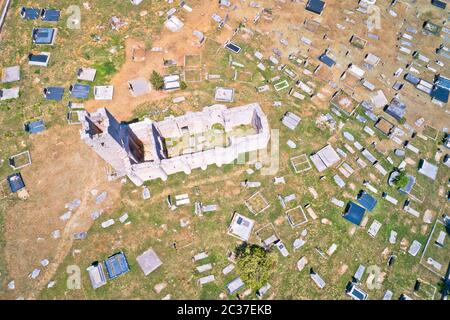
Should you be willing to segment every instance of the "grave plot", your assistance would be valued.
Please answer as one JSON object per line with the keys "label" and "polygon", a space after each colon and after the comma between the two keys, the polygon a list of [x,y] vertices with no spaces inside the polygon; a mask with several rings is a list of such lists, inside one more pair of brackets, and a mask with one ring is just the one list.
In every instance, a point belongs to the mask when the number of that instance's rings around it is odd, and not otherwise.
{"label": "grave plot", "polygon": [[412,188],[409,195],[414,200],[422,204],[425,199],[426,190],[416,182]]}
{"label": "grave plot", "polygon": [[71,110],[85,110],[85,105],[82,103],[69,102],[68,105],[68,109]]}
{"label": "grave plot", "polygon": [[67,114],[67,118],[68,124],[72,125],[77,124],[81,124],[78,111],[69,110]]}
{"label": "grave plot", "polygon": [[420,279],[417,280],[420,281],[420,285],[418,289],[419,290],[414,291],[414,295],[418,297],[422,300],[434,300],[437,290],[437,288],[431,284]]}
{"label": "grave plot", "polygon": [[201,82],[202,80],[202,74],[201,69],[185,69],[184,72],[184,80],[189,83],[190,82]]}
{"label": "grave plot", "polygon": [[207,264],[200,265],[195,268],[198,273],[204,273],[206,271],[210,271],[212,269],[212,265],[211,263],[207,263]]}
{"label": "grave plot", "polygon": [[303,73],[307,75],[311,75],[316,71],[319,66],[319,64],[314,63],[310,61],[307,61],[304,66],[304,70]]}
{"label": "grave plot", "polygon": [[278,195],[278,199],[280,202],[281,206],[285,209],[294,207],[298,205],[297,202],[297,197],[295,193],[291,193],[293,194],[284,195],[286,196],[280,194]]}
{"label": "grave plot", "polygon": [[348,163],[344,162],[338,167],[338,170],[347,178],[349,178],[354,172],[354,170]]}
{"label": "grave plot", "polygon": [[437,137],[438,139],[439,131],[437,129],[429,125],[425,125],[425,127],[423,131],[423,135],[435,141],[436,141]]}
{"label": "grave plot", "polygon": [[313,208],[309,205],[306,208],[306,210],[310,217],[314,220],[318,219],[318,217],[316,213]]}
{"label": "grave plot", "polygon": [[321,26],[320,22],[317,21],[313,19],[305,19],[303,26],[305,29],[313,33],[315,33],[319,31],[319,29],[323,29],[325,28]]}
{"label": "grave plot", "polygon": [[190,202],[189,195],[185,193],[185,194],[176,195],[175,198],[175,202],[176,206],[187,205],[185,204],[190,204]]}
{"label": "grave plot", "polygon": [[270,246],[279,239],[279,238],[274,227],[272,223],[269,223],[264,226],[255,232],[256,236],[261,243],[266,248]]}
{"label": "grave plot", "polygon": [[[352,116],[355,111],[359,106],[359,102],[352,97],[352,95],[341,89],[338,93],[336,93],[330,102],[332,106],[342,112],[347,116]],[[352,88],[356,86],[360,81],[355,77],[350,76],[346,78],[345,86],[349,86]]]}
{"label": "grave plot", "polygon": [[283,80],[281,81],[280,81],[274,84],[274,87],[277,92],[288,88],[289,86],[289,84],[287,80]]}
{"label": "grave plot", "polygon": [[231,51],[232,52],[237,54],[238,53],[241,51],[241,47],[234,43],[230,41],[229,40],[225,46],[225,48]]}
{"label": "grave plot", "polygon": [[173,235],[173,240],[176,244],[177,249],[183,249],[188,247],[193,244],[194,240],[194,237],[191,231],[190,231],[186,228],[182,228],[180,231],[180,229],[175,233]]}
{"label": "grave plot", "polygon": [[200,55],[185,55],[184,58],[184,80],[189,83],[190,82],[198,82],[202,81],[202,64],[201,60],[202,60]]}
{"label": "grave plot", "polygon": [[287,67],[286,66],[283,70],[283,72],[293,80],[294,80],[298,77],[297,73],[292,70],[291,68]]}
{"label": "grave plot", "polygon": [[227,69],[222,69],[215,66],[212,66],[205,69],[204,78],[205,80],[214,81],[218,81],[226,79],[227,80],[232,79],[234,75],[234,71],[231,68]]}
{"label": "grave plot", "polygon": [[236,70],[235,76],[235,80],[239,82],[246,83],[251,83],[253,80],[253,73],[245,71],[244,72],[240,72]]}
{"label": "grave plot", "polygon": [[291,158],[290,161],[293,168],[296,174],[297,173],[306,172],[312,168],[311,164],[306,154],[301,154],[303,155],[296,156]]}
{"label": "grave plot", "polygon": [[255,223],[254,220],[248,218],[242,215],[237,212],[234,212],[233,215],[232,220],[228,228],[228,230],[227,234],[237,238],[243,241],[248,241],[251,235],[251,233]]}
{"label": "grave plot", "polygon": [[199,55],[185,55],[184,58],[184,65],[186,69],[195,68],[201,68],[201,56]]}
{"label": "grave plot", "polygon": [[15,155],[14,155],[9,158],[9,163],[11,167],[15,170],[17,170],[27,166],[31,164],[31,157],[29,152],[28,150]]}
{"label": "grave plot", "polygon": [[446,273],[448,266],[448,261],[450,261],[450,237],[447,233],[445,225],[443,221],[437,219],[428,240],[423,251],[423,253],[420,260],[420,264],[430,271],[436,275],[440,277],[444,277]]}
{"label": "grave plot", "polygon": [[355,35],[353,35],[350,40],[350,43],[354,46],[360,49],[364,49],[367,44],[367,40],[361,38]]}
{"label": "grave plot", "polygon": [[196,254],[192,257],[192,261],[195,262],[201,261],[209,257],[209,255],[207,251],[202,251]]}
{"label": "grave plot", "polygon": [[197,282],[200,286],[202,286],[211,282],[215,281],[215,276],[213,275],[207,275],[209,276],[205,276],[198,279]]}
{"label": "grave plot", "polygon": [[375,238],[377,235],[382,225],[379,221],[375,220],[374,220],[370,226],[368,232],[368,234],[373,238]]}
{"label": "grave plot", "polygon": [[267,201],[260,191],[259,191],[255,193],[251,196],[251,197],[244,201],[245,204],[249,210],[249,211],[255,215],[257,215],[262,212],[269,208],[270,206],[269,202]]}
{"label": "grave plot", "polygon": [[296,207],[286,211],[286,215],[289,222],[292,228],[295,228],[304,224],[309,221],[301,205],[300,205]]}

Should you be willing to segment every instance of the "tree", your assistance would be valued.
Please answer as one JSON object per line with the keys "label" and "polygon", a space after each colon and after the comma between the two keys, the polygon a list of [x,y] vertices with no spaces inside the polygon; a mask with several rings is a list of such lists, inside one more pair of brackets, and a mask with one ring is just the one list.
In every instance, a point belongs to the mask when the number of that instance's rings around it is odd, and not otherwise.
{"label": "tree", "polygon": [[248,288],[256,290],[260,289],[261,287],[265,285],[270,277],[274,262],[270,253],[260,246],[254,245],[249,245],[245,244],[237,248],[236,247],[237,264],[237,268],[241,278]]}
{"label": "tree", "polygon": [[150,81],[154,89],[155,88],[157,90],[162,90],[164,86],[164,80],[162,76],[157,72],[155,71],[153,71],[150,78]]}
{"label": "tree", "polygon": [[409,181],[409,178],[404,171],[400,171],[398,175],[394,178],[393,182],[396,187],[400,189],[401,188],[405,188]]}
{"label": "tree", "polygon": [[181,81],[180,84],[180,88],[181,90],[185,90],[187,87],[187,85],[185,81]]}

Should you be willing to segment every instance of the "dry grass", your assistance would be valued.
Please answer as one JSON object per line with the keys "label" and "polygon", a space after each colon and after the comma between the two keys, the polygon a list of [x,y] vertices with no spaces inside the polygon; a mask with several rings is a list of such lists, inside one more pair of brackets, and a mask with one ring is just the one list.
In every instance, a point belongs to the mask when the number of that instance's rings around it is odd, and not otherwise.
{"label": "dry grass", "polygon": [[[430,228],[422,234],[423,221],[409,216],[398,207],[393,207],[377,196],[379,203],[370,216],[384,224],[374,240],[362,228],[350,235],[350,224],[340,216],[343,211],[330,203],[331,196],[346,201],[351,200],[362,186],[362,181],[374,175],[373,185],[394,195],[402,202],[406,197],[386,185],[384,179],[371,167],[359,170],[346,180],[348,188],[337,189],[332,180],[336,167],[320,174],[313,170],[298,175],[293,172],[288,159],[299,154],[309,154],[329,142],[342,149],[345,142],[339,131],[333,133],[315,126],[315,117],[329,111],[327,102],[318,107],[308,99],[300,105],[284,92],[258,95],[253,88],[277,74],[276,70],[257,71],[253,53],[257,48],[267,58],[277,46],[285,55],[299,49],[304,52],[308,49],[299,43],[296,27],[313,39],[310,68],[316,65],[315,57],[329,45],[340,64],[322,76],[344,86],[338,79],[350,61],[360,65],[368,51],[383,58],[377,73],[389,75],[396,71],[395,32],[403,19],[383,18],[382,41],[369,40],[366,50],[354,49],[345,57],[345,49],[356,25],[362,25],[364,16],[354,14],[355,25],[346,21],[345,31],[335,30],[334,24],[345,19],[344,7],[353,8],[354,2],[329,2],[320,24],[331,27],[308,32],[300,23],[311,16],[301,4],[270,2],[274,10],[273,22],[262,19],[257,26],[248,26],[261,31],[253,36],[237,35],[232,39],[243,48],[239,60],[253,76],[250,83],[231,82],[234,72],[228,67],[229,53],[220,49],[243,17],[252,17],[259,11],[242,2],[241,9],[230,14],[229,26],[219,32],[211,20],[212,13],[225,14],[225,10],[213,5],[203,8],[200,1],[191,1],[193,14],[181,13],[186,25],[181,33],[155,32],[150,44],[146,43],[149,34],[162,28],[156,11],[168,8],[147,6],[136,8],[122,1],[110,6],[117,15],[128,18],[130,25],[118,33],[96,28],[97,24],[106,25],[112,11],[104,12],[100,4],[84,17],[89,29],[78,38],[79,47],[63,36],[72,34],[61,25],[52,65],[38,73],[23,63],[30,49],[29,31],[32,26],[16,18],[9,18],[17,24],[7,26],[2,56],[8,57],[4,64],[22,63],[24,76],[21,85],[24,95],[15,103],[1,105],[0,120],[2,127],[1,147],[8,156],[26,148],[32,149],[33,165],[22,170],[31,198],[23,203],[10,195],[0,204],[4,219],[6,247],[2,262],[2,290],[10,279],[16,280],[16,291],[1,291],[1,297],[14,298],[18,296],[65,299],[106,298],[159,299],[169,293],[175,298],[204,298],[217,299],[228,281],[237,276],[235,272],[225,276],[220,272],[229,262],[226,254],[239,243],[225,233],[233,211],[245,212],[244,200],[251,196],[242,194],[239,184],[246,179],[261,181],[265,199],[272,205],[262,214],[251,217],[256,220],[255,231],[271,222],[291,254],[287,259],[276,253],[277,272],[270,280],[275,298],[284,299],[318,298],[345,299],[344,286],[360,263],[379,266],[386,275],[382,289],[369,291],[369,298],[380,298],[388,287],[396,294],[411,292],[416,276],[435,284],[437,279],[419,264],[419,260],[402,251],[399,244],[400,238],[425,244]],[[65,122],[65,100],[60,104],[42,102],[39,89],[50,84],[67,85],[74,81],[74,73],[77,66],[99,64],[112,60],[118,72],[102,80],[115,85],[115,99],[111,102],[87,102],[88,111],[106,105],[121,121],[152,114],[152,119],[194,111],[214,102],[214,89],[217,85],[235,87],[238,104],[259,101],[273,128],[280,130],[280,166],[277,176],[285,176],[286,185],[272,185],[272,176],[263,176],[258,172],[249,177],[245,172],[248,165],[226,165],[221,168],[209,167],[206,171],[196,170],[190,175],[178,174],[170,177],[168,182],[152,181],[148,183],[153,197],[145,202],[140,197],[142,190],[128,183],[122,185],[105,181],[105,163],[80,142],[76,126],[67,126]],[[180,66],[185,55],[200,55],[206,72],[222,74],[220,80],[189,84],[186,102],[175,106],[170,103],[172,95],[154,91],[141,99],[131,99],[127,91],[126,81],[137,76],[148,77],[153,69],[162,70],[162,58],[175,59]],[[125,251],[132,271],[95,291],[91,289],[85,268],[93,261],[102,259],[119,250]],[[440,129],[449,122],[444,110],[431,105],[428,98],[406,85],[402,93],[408,105],[407,121],[412,123],[422,115],[431,126]],[[277,194],[297,194],[301,204],[310,203],[321,219],[311,220],[293,230],[276,198]],[[449,173],[444,167],[434,184],[418,175],[418,182],[427,193],[423,203],[414,204],[421,213],[429,208],[439,213],[447,205],[444,198],[437,198],[438,185],[448,181]],[[191,200],[218,204],[221,210],[201,217],[194,216],[192,206],[182,206],[172,213],[165,203],[166,196],[189,192]],[[200,277],[190,257],[203,250],[208,250],[216,282],[201,289],[195,281]],[[138,267],[135,257],[152,246],[163,261],[163,266],[146,278]],[[341,118],[344,127],[379,158],[385,168],[392,168],[369,143],[369,138],[361,132],[361,125],[352,118]],[[295,265],[300,256],[307,256],[309,263],[327,282],[327,288],[321,291],[312,285],[307,272],[297,272]],[[21,130],[23,121],[43,116],[51,128],[37,137],[26,137]],[[98,208],[89,193],[92,188],[109,191],[108,203],[101,206],[106,211],[98,221],[92,222],[89,213]],[[134,63],[129,58],[132,45],[144,41],[147,47],[164,47],[168,53],[148,52],[144,63]],[[72,264],[81,266],[82,290],[68,290],[66,267]],[[303,121],[295,131],[286,130],[279,120],[288,109],[299,113]],[[82,207],[75,210],[73,219],[64,225],[58,218],[64,211],[64,204],[76,198],[82,199]],[[49,258],[51,263],[36,282],[26,277],[43,258]],[[292,252],[292,244],[302,229],[308,229],[305,246],[298,252]],[[200,48],[192,44],[192,29],[204,30],[208,41]],[[384,253],[386,248],[399,256],[395,266],[388,269]],[[323,258],[317,252],[317,247],[324,251],[333,243],[339,244],[333,257]],[[72,233],[89,229],[88,239],[77,242],[71,240]],[[415,25],[420,25],[402,3],[395,8],[401,17],[408,15]],[[437,40],[417,34],[418,40],[430,51]],[[421,143],[431,155],[437,150],[438,144],[430,139]],[[391,228],[398,232],[398,243],[392,246],[387,241]],[[103,230],[99,224],[108,218],[115,218],[116,225]],[[125,212],[129,213],[131,224],[122,226],[117,220]],[[169,285],[157,295],[152,286],[163,281]],[[59,241],[51,239],[50,232],[60,228],[63,236]],[[96,45],[89,38],[92,33],[100,33],[104,39]],[[302,67],[291,67],[305,82],[313,79],[302,74]],[[374,71],[368,75],[369,82],[382,86]],[[346,162],[355,168],[358,154],[347,156]],[[298,144],[297,150],[290,150],[285,144],[289,138]],[[354,88],[355,97],[363,97],[368,93],[359,87]],[[313,186],[320,194],[316,201],[308,191]],[[274,100],[283,101],[283,107],[277,109],[271,106]],[[57,280],[53,289],[44,288],[49,280]],[[189,227],[181,228],[180,219],[190,220]],[[279,43],[280,38],[287,39],[289,45],[285,47]],[[148,16],[140,17],[139,10],[149,10]],[[325,82],[314,79],[320,91]],[[11,170],[3,165],[0,172],[4,175]],[[108,52],[111,46],[119,49],[115,55]],[[392,89],[385,89],[386,96],[393,97]],[[416,175],[415,167],[408,166],[407,171]],[[194,196],[193,187],[200,188],[200,195]],[[347,271],[339,273],[344,263],[348,266]],[[323,218],[329,219],[330,224],[321,224]],[[333,90],[328,88],[325,94],[330,97]],[[250,242],[258,241],[253,233]],[[126,34],[130,36],[125,42],[121,40]],[[322,40],[326,31],[329,40]],[[176,241],[178,250],[171,247]]]}

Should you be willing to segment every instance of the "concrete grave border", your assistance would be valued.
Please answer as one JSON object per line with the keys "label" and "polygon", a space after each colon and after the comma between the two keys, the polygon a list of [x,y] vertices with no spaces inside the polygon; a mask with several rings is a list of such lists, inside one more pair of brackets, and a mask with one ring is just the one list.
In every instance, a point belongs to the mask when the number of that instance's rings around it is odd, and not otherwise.
{"label": "concrete grave border", "polygon": [[[244,201],[244,203],[249,210],[252,214],[257,215],[268,209],[270,206],[270,204],[264,196],[261,191],[258,191],[254,193],[254,194]],[[255,198],[259,197],[265,205],[263,208],[258,211],[252,206],[251,201],[255,199]]]}
{"label": "concrete grave border", "polygon": [[[306,154],[301,154],[303,155],[295,156],[290,158],[290,162],[295,172],[296,173],[300,173],[308,171],[313,168],[312,167],[311,163]],[[304,164],[307,163],[308,165],[308,167],[301,170],[297,170],[297,166],[299,166]],[[296,163],[295,160],[301,158],[305,159],[305,161],[300,162]]]}

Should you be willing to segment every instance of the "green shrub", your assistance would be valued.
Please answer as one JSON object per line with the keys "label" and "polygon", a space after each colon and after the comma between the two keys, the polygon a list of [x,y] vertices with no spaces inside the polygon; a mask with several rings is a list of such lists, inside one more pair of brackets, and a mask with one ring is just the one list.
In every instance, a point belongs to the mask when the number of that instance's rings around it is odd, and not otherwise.
{"label": "green shrub", "polygon": [[395,186],[400,189],[406,187],[409,181],[409,179],[405,172],[403,171],[402,171],[394,178],[394,182],[393,180]]}
{"label": "green shrub", "polygon": [[154,89],[158,90],[162,90],[164,86],[164,81],[163,77],[158,73],[159,72],[153,71],[150,78],[150,81]]}
{"label": "green shrub", "polygon": [[271,271],[273,270],[273,260],[269,252],[268,252],[262,247],[255,245],[250,245],[244,244],[236,249],[237,259],[237,265],[238,273],[245,284],[247,288],[257,290],[266,284],[271,275]]}

